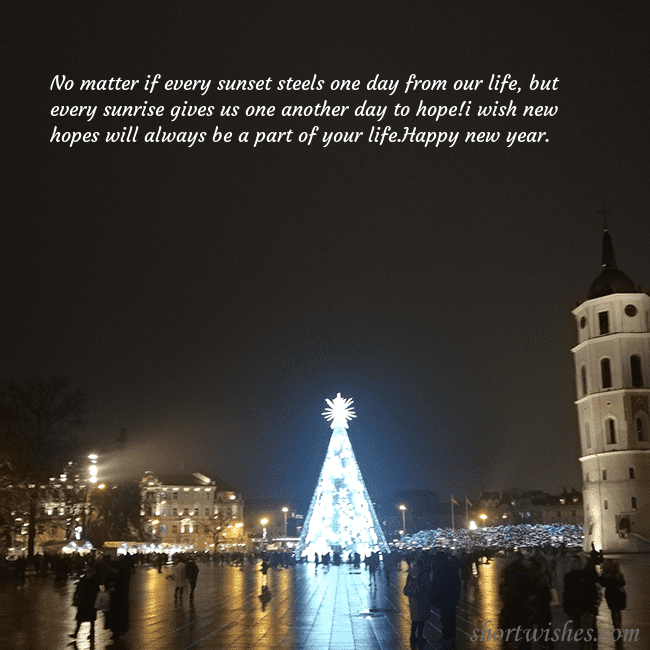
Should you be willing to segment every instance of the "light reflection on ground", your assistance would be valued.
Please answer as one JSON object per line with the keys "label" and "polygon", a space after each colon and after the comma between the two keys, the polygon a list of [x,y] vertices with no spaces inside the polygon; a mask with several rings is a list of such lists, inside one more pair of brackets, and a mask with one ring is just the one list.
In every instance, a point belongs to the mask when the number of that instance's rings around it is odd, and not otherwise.
{"label": "light reflection on ground", "polygon": [[[112,646],[102,624],[103,613],[98,614],[96,650],[113,647],[125,650],[291,649],[320,650],[384,650],[409,648],[410,623],[407,600],[402,591],[405,580],[405,572],[392,573],[388,586],[382,570],[372,582],[368,573],[351,570],[346,566],[325,568],[306,565],[290,569],[269,569],[267,577],[262,575],[258,566],[245,568],[199,564],[200,571],[194,602],[189,602],[187,591],[182,601],[174,602],[174,581],[167,580],[168,566],[159,575],[155,568],[137,567],[132,583],[130,631],[118,646]],[[51,578],[32,577],[24,587],[0,590],[0,648],[11,650],[61,650],[69,646],[68,634],[74,629],[74,610],[71,606],[74,583],[54,588]],[[498,642],[470,642],[473,629],[481,630],[485,622],[496,630],[499,610],[498,580],[504,561],[499,560],[479,567],[479,573],[464,585],[458,612],[457,649],[502,648]],[[640,643],[627,645],[628,650],[646,648],[650,633],[646,620],[650,602],[650,558],[643,556],[621,560],[621,565],[627,579],[629,608],[623,614],[624,627],[640,627]],[[425,632],[428,639],[433,642],[440,637],[440,618],[434,609]],[[599,630],[611,626],[608,610],[603,600],[599,618]],[[76,649],[85,650],[91,646],[85,638],[88,626],[83,626]],[[561,627],[566,619],[561,608],[554,608],[554,626]],[[600,650],[614,648],[614,642],[599,642]],[[576,644],[556,644],[556,649],[577,648]],[[262,586],[267,586],[269,597],[261,599]],[[559,566],[558,585],[562,580],[565,567]]]}

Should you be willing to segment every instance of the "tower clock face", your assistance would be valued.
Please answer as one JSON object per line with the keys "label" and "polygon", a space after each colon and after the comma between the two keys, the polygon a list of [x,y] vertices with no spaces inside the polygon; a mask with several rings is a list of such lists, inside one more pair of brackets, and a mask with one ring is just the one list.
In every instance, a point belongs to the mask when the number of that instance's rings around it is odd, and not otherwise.
{"label": "tower clock face", "polygon": [[636,315],[637,313],[637,309],[635,305],[630,304],[626,306],[624,311],[627,316],[632,317]]}

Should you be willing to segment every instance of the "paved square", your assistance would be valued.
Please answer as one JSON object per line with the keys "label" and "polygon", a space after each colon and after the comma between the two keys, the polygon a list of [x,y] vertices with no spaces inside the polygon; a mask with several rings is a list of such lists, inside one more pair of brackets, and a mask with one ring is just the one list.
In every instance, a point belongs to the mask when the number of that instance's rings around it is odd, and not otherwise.
{"label": "paved square", "polygon": [[[127,650],[242,650],[246,649],[363,650],[396,650],[409,648],[410,624],[407,599],[402,593],[405,572],[392,573],[388,586],[382,570],[372,582],[367,571],[351,570],[348,566],[330,567],[303,565],[290,569],[270,569],[267,577],[261,576],[259,566],[240,568],[201,563],[194,603],[185,595],[181,602],[174,603],[174,583],[166,578],[170,568],[163,568],[161,575],[152,567],[137,567],[131,585],[130,630],[115,646],[103,628],[103,614],[98,614],[95,649],[111,647]],[[62,586],[54,586],[52,577],[35,577],[29,577],[25,586],[4,588],[0,594],[0,648],[11,650],[61,650],[73,646],[68,634],[74,630],[75,609],[71,605],[75,585],[72,580]],[[502,648],[499,642],[471,641],[472,632],[489,621],[488,626],[496,629],[500,604],[498,598],[498,572],[505,565],[502,559],[480,568],[480,574],[464,586],[458,611],[457,649]],[[639,628],[639,642],[625,644],[628,650],[649,647],[650,560],[645,556],[620,561],[628,583],[628,608],[623,614],[623,626]],[[431,648],[440,637],[439,617],[434,609],[425,630]],[[598,622],[601,632],[611,626],[609,612],[603,599]],[[80,650],[91,648],[84,623],[76,647]],[[554,627],[561,627],[567,619],[559,606],[553,609]],[[266,605],[259,597],[265,579],[272,596]],[[610,639],[598,643],[601,650],[616,647]],[[557,643],[554,648],[579,648],[577,643]],[[558,587],[567,566],[561,565],[558,571]]]}

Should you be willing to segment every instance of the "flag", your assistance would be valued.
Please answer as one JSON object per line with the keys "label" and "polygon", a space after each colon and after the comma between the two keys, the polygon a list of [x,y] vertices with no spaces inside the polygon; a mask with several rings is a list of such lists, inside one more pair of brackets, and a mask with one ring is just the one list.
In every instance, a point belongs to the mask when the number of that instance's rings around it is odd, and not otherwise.
{"label": "flag", "polygon": [[460,504],[454,499],[454,498],[452,494],[451,496],[451,500],[453,504],[458,505]]}
{"label": "flag", "polygon": [[466,503],[469,507],[473,507],[473,505],[465,495],[465,499]]}

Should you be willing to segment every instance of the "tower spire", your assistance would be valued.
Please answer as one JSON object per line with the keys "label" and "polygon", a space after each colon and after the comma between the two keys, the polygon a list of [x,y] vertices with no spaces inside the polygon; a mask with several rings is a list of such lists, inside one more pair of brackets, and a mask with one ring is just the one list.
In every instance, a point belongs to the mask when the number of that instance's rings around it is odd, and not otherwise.
{"label": "tower spire", "polygon": [[614,252],[612,239],[605,222],[603,237],[602,266],[603,269],[617,269]]}
{"label": "tower spire", "polygon": [[603,208],[596,213],[603,216],[603,235],[602,258],[602,269],[617,269],[614,252],[612,240],[608,230],[607,217],[611,212],[603,202]]}

